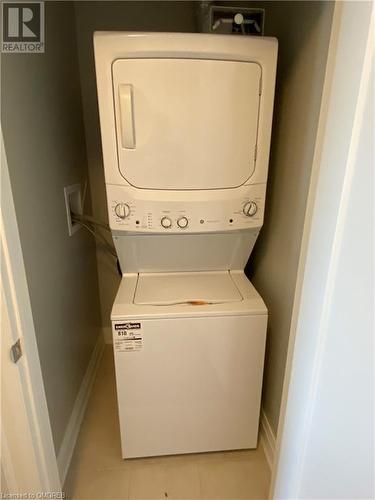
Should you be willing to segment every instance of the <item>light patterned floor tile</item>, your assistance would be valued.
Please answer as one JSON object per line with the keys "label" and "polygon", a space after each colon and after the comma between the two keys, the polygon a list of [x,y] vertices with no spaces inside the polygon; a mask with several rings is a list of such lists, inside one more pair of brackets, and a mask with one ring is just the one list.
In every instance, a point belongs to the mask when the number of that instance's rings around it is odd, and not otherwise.
{"label": "light patterned floor tile", "polygon": [[79,469],[77,474],[73,474],[70,479],[71,483],[71,491],[69,498],[76,500],[108,500],[113,499],[120,500],[127,500],[129,497],[130,473],[127,469],[119,469],[100,471],[92,469]]}
{"label": "light patterned floor tile", "polygon": [[141,465],[133,468],[132,467],[129,492],[129,498],[132,500],[165,499],[165,492],[166,482],[165,471],[163,467],[159,465]]}
{"label": "light patterned floor tile", "polygon": [[172,465],[165,466],[166,476],[167,476],[166,483],[166,491],[169,498],[175,500],[193,500],[200,499],[200,482],[199,477],[198,464],[194,462],[186,463],[181,462],[180,464],[176,463]]}
{"label": "light patterned floor tile", "polygon": [[200,499],[200,487],[198,469],[197,464],[191,463],[171,464],[167,465],[161,460],[160,464],[144,465],[136,466],[131,469],[130,478],[129,500],[135,500],[158,499],[187,500],[196,500]]}
{"label": "light patterned floor tile", "polygon": [[201,497],[207,500],[240,500],[244,499],[249,500],[267,500],[269,483],[269,472],[266,464],[259,460],[250,461],[234,460],[233,459],[214,462],[199,463],[201,493]]}

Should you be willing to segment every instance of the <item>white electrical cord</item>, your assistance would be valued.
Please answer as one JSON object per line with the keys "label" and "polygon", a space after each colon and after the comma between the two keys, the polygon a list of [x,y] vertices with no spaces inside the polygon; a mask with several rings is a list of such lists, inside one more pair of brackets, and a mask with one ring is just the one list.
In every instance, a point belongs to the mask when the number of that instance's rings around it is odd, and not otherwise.
{"label": "white electrical cord", "polygon": [[106,223],[98,220],[91,216],[83,214],[78,214],[72,213],[72,218],[78,221],[78,220],[90,223],[94,225],[97,225],[109,231],[110,231],[110,229],[109,224]]}
{"label": "white electrical cord", "polygon": [[[108,224],[98,220],[91,216],[83,214],[78,214],[71,212],[72,221],[73,221],[79,224],[94,236],[95,239],[101,243],[104,247],[113,257],[118,258],[116,253],[111,243],[107,241],[105,237],[99,233],[96,233],[88,224],[96,225],[106,230],[110,231],[110,228]],[[86,199],[88,179],[86,178],[82,195],[82,208],[83,210]]]}
{"label": "white electrical cord", "polygon": [[81,203],[82,209],[83,211],[84,209],[86,199],[87,189],[88,181],[87,176],[84,183],[84,185],[82,195],[82,199]]}
{"label": "white electrical cord", "polygon": [[92,234],[106,249],[111,255],[117,259],[117,255],[113,248],[113,247],[106,239],[106,238],[99,233],[97,233],[87,224],[86,224],[74,216],[73,215],[73,220],[77,223],[79,224]]}

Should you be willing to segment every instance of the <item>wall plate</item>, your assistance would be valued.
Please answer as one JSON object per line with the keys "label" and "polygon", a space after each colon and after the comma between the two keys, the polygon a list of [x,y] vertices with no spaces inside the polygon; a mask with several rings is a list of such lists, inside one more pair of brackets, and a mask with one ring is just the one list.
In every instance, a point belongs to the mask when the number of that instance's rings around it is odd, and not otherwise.
{"label": "wall plate", "polygon": [[82,206],[81,187],[81,183],[76,184],[64,187],[64,195],[66,210],[68,226],[68,230],[69,236],[71,236],[83,227],[79,223],[72,221],[72,213],[82,215]]}
{"label": "wall plate", "polygon": [[246,8],[234,5],[226,6],[210,5],[210,32],[220,34],[233,34],[259,36],[263,36],[264,32],[264,26],[265,10],[260,8]]}

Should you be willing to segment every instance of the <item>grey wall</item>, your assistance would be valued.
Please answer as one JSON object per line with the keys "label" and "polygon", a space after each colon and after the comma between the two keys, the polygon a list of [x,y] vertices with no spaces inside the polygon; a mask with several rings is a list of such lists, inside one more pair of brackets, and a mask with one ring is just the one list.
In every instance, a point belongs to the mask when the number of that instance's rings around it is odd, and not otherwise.
{"label": "grey wall", "polygon": [[[75,2],[77,37],[86,136],[90,183],[92,195],[93,211],[96,217],[103,220],[107,220],[107,210],[98,112],[93,47],[93,31],[98,30],[104,30],[192,32],[196,31],[195,22],[195,9],[194,2],[174,1],[161,2],[157,1],[145,2],[79,1]],[[102,318],[103,325],[110,334],[110,312],[119,283],[119,278],[113,258],[98,248],[97,253],[98,270]]]}
{"label": "grey wall", "polygon": [[68,237],[63,191],[63,186],[86,180],[87,165],[82,115],[73,5],[69,2],[46,2],[46,54],[2,54],[2,127],[24,259],[41,364],[55,447],[59,450],[75,399],[100,330],[100,316],[95,251],[92,237],[81,230],[72,237]]}
{"label": "grey wall", "polygon": [[248,268],[252,281],[265,300],[269,310],[269,320],[263,394],[263,408],[274,432],[276,433],[279,415],[297,271],[304,219],[319,113],[334,2],[325,1],[256,3],[266,9],[266,35],[278,37],[279,43],[279,54],[273,128],[265,218],[265,222]]}

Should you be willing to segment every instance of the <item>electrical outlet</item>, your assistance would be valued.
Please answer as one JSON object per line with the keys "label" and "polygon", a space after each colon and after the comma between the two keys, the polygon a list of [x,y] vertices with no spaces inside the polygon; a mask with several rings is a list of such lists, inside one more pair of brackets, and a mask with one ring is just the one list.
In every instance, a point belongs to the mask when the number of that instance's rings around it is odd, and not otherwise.
{"label": "electrical outlet", "polygon": [[64,194],[66,210],[68,227],[69,236],[71,236],[83,227],[78,223],[72,220],[72,213],[82,215],[82,204],[81,189],[81,185],[82,184],[78,183],[73,185],[64,187]]}

